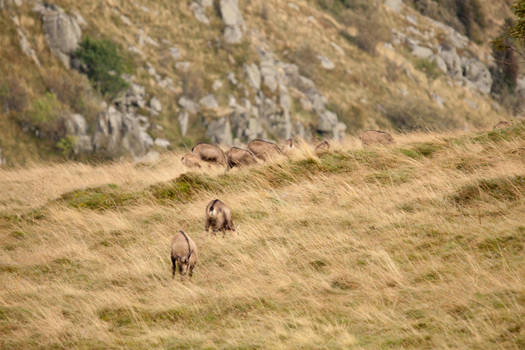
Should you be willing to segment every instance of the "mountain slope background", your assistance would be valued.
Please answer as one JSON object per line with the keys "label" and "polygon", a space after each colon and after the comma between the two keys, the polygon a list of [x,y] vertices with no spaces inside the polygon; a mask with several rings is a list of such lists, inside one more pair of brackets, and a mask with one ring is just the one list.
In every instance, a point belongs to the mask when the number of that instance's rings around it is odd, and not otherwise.
{"label": "mountain slope background", "polygon": [[[510,16],[510,1],[497,2],[471,1],[468,8],[459,8],[456,0],[440,7],[433,1],[305,1],[286,2],[278,1],[149,1],[144,3],[109,0],[90,2],[57,1],[47,7],[32,1],[4,0],[2,4],[0,38],[2,49],[0,72],[2,76],[0,145],[3,163],[14,165],[37,159],[103,159],[131,155],[138,158],[156,151],[185,147],[200,141],[211,141],[227,145],[244,143],[255,137],[282,139],[295,136],[306,138],[340,138],[345,134],[355,134],[367,128],[378,128],[398,131],[467,129],[492,127],[498,120],[511,118],[511,112],[491,97],[492,67],[490,40],[497,36],[506,17]],[[110,93],[100,81],[88,80],[89,67],[78,59],[93,53],[108,43],[115,49],[118,66],[104,68],[110,81],[123,79],[123,89]],[[52,48],[48,38],[57,37],[59,46],[71,39],[76,49],[63,54]],[[65,34],[62,26],[49,34],[50,23],[73,23]],[[99,44],[79,53],[88,38]]]}

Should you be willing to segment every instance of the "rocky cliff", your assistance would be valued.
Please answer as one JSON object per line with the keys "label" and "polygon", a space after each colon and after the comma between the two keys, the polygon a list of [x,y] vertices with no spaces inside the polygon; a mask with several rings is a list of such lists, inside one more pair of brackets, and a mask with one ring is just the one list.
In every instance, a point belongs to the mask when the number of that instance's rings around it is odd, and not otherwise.
{"label": "rocky cliff", "polygon": [[[167,3],[159,1],[129,2],[106,0],[93,3],[59,0],[49,3],[27,0],[1,0],[0,4],[1,44],[5,49],[0,61],[0,71],[5,78],[0,87],[1,118],[5,131],[0,142],[0,163],[16,163],[30,156],[18,151],[25,143],[70,157],[116,157],[131,155],[137,158],[163,150],[205,140],[228,145],[244,143],[254,138],[286,139],[292,137],[341,139],[346,133],[356,133],[365,128],[382,128],[402,131],[465,128],[487,126],[509,114],[490,97],[493,80],[490,67],[494,64],[486,41],[475,43],[451,27],[421,14],[399,0],[369,3],[366,13],[350,6],[344,7],[344,16],[338,15],[327,1],[275,1],[201,0]],[[120,54],[133,68],[121,73],[109,70],[114,79],[122,79],[124,88],[115,94],[108,94],[92,81],[88,67],[77,53],[85,37],[103,39],[116,44]],[[519,86],[517,93],[525,93],[525,86]]]}

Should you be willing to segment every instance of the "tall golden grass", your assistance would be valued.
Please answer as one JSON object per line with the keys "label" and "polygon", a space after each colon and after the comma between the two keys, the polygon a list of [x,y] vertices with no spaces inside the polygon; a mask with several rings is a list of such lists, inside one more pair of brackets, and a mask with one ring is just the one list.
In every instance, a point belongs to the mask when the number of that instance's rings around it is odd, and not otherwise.
{"label": "tall golden grass", "polygon": [[[291,159],[276,160],[273,164],[233,170],[225,178],[233,183],[238,176],[251,183],[244,188],[232,186],[233,192],[201,191],[186,201],[157,201],[150,197],[109,210],[79,209],[55,198],[69,191],[111,183],[138,194],[149,186],[174,178],[185,172],[176,154],[166,156],[157,164],[145,167],[125,162],[96,166],[69,164],[0,171],[1,200],[0,235],[0,347],[4,349],[274,349],[523,349],[525,345],[524,184],[525,162],[523,134],[503,140],[477,142],[466,135],[400,135],[396,146],[363,150],[354,138],[334,146],[334,152],[319,159],[306,144]],[[185,230],[199,246],[199,261],[192,280],[170,279],[169,241],[172,235],[179,229]],[[231,207],[237,231],[224,239],[204,234],[204,209],[208,201],[217,196]],[[271,189],[263,175],[272,168],[285,170],[311,163],[320,164],[329,170],[304,175],[290,170],[285,182]],[[222,169],[215,169],[211,178],[224,178]]]}

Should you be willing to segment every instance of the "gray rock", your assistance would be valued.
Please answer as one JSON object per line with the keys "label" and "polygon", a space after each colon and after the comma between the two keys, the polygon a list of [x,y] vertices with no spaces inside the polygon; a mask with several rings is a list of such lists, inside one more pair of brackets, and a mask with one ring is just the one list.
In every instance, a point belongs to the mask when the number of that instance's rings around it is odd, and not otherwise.
{"label": "gray rock", "polygon": [[103,152],[113,157],[127,153],[137,157],[145,155],[154,143],[152,138],[146,131],[139,118],[133,114],[129,113],[122,113],[112,106],[110,106],[107,111],[99,114],[96,125],[96,129],[93,138],[93,147],[95,152]]}
{"label": "gray rock", "polygon": [[180,106],[186,111],[191,114],[195,114],[199,112],[200,108],[198,104],[191,100],[183,96],[178,101],[179,106]]}
{"label": "gray rock", "polygon": [[175,67],[178,71],[185,72],[189,71],[190,67],[191,67],[191,63],[189,62],[177,62],[175,65]]}
{"label": "gray rock", "polygon": [[230,145],[233,143],[231,126],[230,123],[229,118],[225,117],[223,118],[215,119],[209,122],[208,125],[206,136],[214,143]]}
{"label": "gray rock", "polygon": [[289,2],[288,5],[288,7],[297,11],[299,10],[299,6],[292,2]]}
{"label": "gray rock", "polygon": [[169,78],[170,77],[165,77],[165,78],[159,81],[158,84],[161,88],[167,89],[173,91],[175,91],[173,79]]}
{"label": "gray rock", "polygon": [[325,56],[321,55],[318,55],[318,59],[319,59],[323,68],[328,70],[332,70],[335,68],[335,64]]}
{"label": "gray rock", "polygon": [[142,57],[144,56],[144,54],[139,48],[135,46],[132,46],[128,48],[128,51]]}
{"label": "gray rock", "polygon": [[162,105],[160,101],[155,97],[154,97],[150,100],[149,105],[150,107],[154,113],[158,113],[162,112]]}
{"label": "gray rock", "polygon": [[66,117],[65,121],[66,133],[69,135],[77,136],[86,135],[88,134],[88,125],[85,119],[82,115],[78,114],[73,114],[67,117]]}
{"label": "gray rock", "polygon": [[458,78],[462,77],[463,72],[462,71],[462,64],[461,59],[457,53],[456,48],[443,48],[442,46],[439,55],[445,63],[447,67],[447,71],[450,76],[454,78]]}
{"label": "gray rock", "polygon": [[158,139],[155,139],[155,146],[157,146],[161,148],[167,149],[171,144],[168,140],[160,138],[156,138]]}
{"label": "gray rock", "polygon": [[139,30],[138,39],[138,45],[142,47],[143,46],[146,44],[156,47],[160,47],[159,43],[145,33],[143,29],[141,29]]}
{"label": "gray rock", "polygon": [[398,13],[401,11],[402,5],[402,0],[385,0],[385,6],[391,10],[397,13]]}
{"label": "gray rock", "polygon": [[133,24],[129,18],[127,16],[120,14],[120,18],[123,23],[129,26],[133,26]]}
{"label": "gray rock", "polygon": [[317,128],[318,131],[324,133],[329,133],[333,131],[335,126],[337,125],[338,121],[337,115],[331,111],[325,110],[319,115],[319,119],[318,123]]}
{"label": "gray rock", "polygon": [[204,6],[199,2],[192,2],[190,6],[190,8],[193,12],[194,16],[197,20],[198,21],[204,24],[209,25],[210,23],[208,18],[206,15],[206,10]]}
{"label": "gray rock", "polygon": [[227,78],[230,83],[235,86],[236,86],[238,82],[236,78],[234,73],[233,72],[229,72],[227,75]]}
{"label": "gray rock", "polygon": [[175,47],[171,47],[169,50],[170,55],[171,55],[174,60],[180,60],[182,58],[182,54],[180,50],[179,49]]}
{"label": "gray rock", "polygon": [[35,51],[31,46],[24,33],[20,28],[17,28],[17,32],[19,39],[20,46],[22,50],[22,52],[32,59],[34,63],[38,66],[40,66],[40,62],[37,56]]}
{"label": "gray rock", "polygon": [[199,101],[200,104],[203,108],[208,109],[215,109],[219,107],[219,105],[214,94],[208,94]]}
{"label": "gray rock", "polygon": [[344,52],[343,48],[340,47],[340,46],[333,42],[330,43],[330,44],[335,50],[339,55],[344,56],[345,56],[345,52]]}
{"label": "gray rock", "polygon": [[216,91],[222,88],[223,87],[223,83],[219,80],[215,80],[212,86],[212,88],[215,92]]}
{"label": "gray rock", "polygon": [[428,59],[434,55],[433,51],[429,48],[416,45],[415,44],[412,48],[412,55],[413,55],[418,58],[423,59]]}
{"label": "gray rock", "polygon": [[261,74],[256,64],[251,64],[249,65],[245,64],[244,66],[244,70],[246,74],[248,82],[257,92],[260,88],[261,82]]}
{"label": "gray rock", "polygon": [[245,28],[244,20],[240,11],[238,7],[238,0],[220,0],[219,6],[220,10],[221,16],[225,25],[224,36],[225,41],[230,44],[239,44],[242,40],[243,32]]}
{"label": "gray rock", "polygon": [[182,136],[185,136],[187,132],[188,128],[189,118],[189,113],[186,111],[182,111],[184,112],[179,113],[178,120]]}
{"label": "gray rock", "polygon": [[437,66],[442,72],[447,73],[448,71],[447,65],[446,63],[441,56],[434,54],[430,59],[431,62],[435,62]]}
{"label": "gray rock", "polygon": [[35,8],[40,15],[43,22],[43,30],[45,39],[53,54],[59,58],[69,69],[70,66],[70,54],[74,52],[78,47],[82,32],[80,27],[75,18],[65,13],[63,9],[57,6],[48,4],[37,6]]}
{"label": "gray rock", "polygon": [[472,83],[475,88],[479,91],[484,94],[490,93],[492,85],[493,80],[490,72],[488,68],[481,62],[476,59],[472,58],[464,61],[463,64],[466,79]]}

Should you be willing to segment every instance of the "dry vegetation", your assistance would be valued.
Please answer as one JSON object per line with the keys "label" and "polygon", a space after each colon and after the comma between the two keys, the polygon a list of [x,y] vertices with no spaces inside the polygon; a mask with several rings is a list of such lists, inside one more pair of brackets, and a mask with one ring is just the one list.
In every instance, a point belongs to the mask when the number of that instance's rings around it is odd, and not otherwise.
{"label": "dry vegetation", "polygon": [[[140,166],[122,162],[100,166],[69,164],[0,171],[1,202],[0,243],[0,347],[4,349],[135,349],[152,348],[177,349],[387,349],[391,348],[436,349],[523,349],[525,345],[525,267],[523,260],[525,237],[525,124],[500,131],[473,135],[437,135],[417,134],[397,137],[398,144],[390,148],[362,149],[354,138],[334,147],[335,151],[318,159],[306,145],[290,160],[276,160],[273,164],[223,173],[219,168],[210,174],[182,173],[178,154],[168,155],[155,166]],[[172,234],[181,228],[190,234],[199,247],[199,260],[193,280],[170,279],[169,243]],[[238,230],[222,239],[204,234],[204,208],[209,199],[219,197],[231,207]]]}

